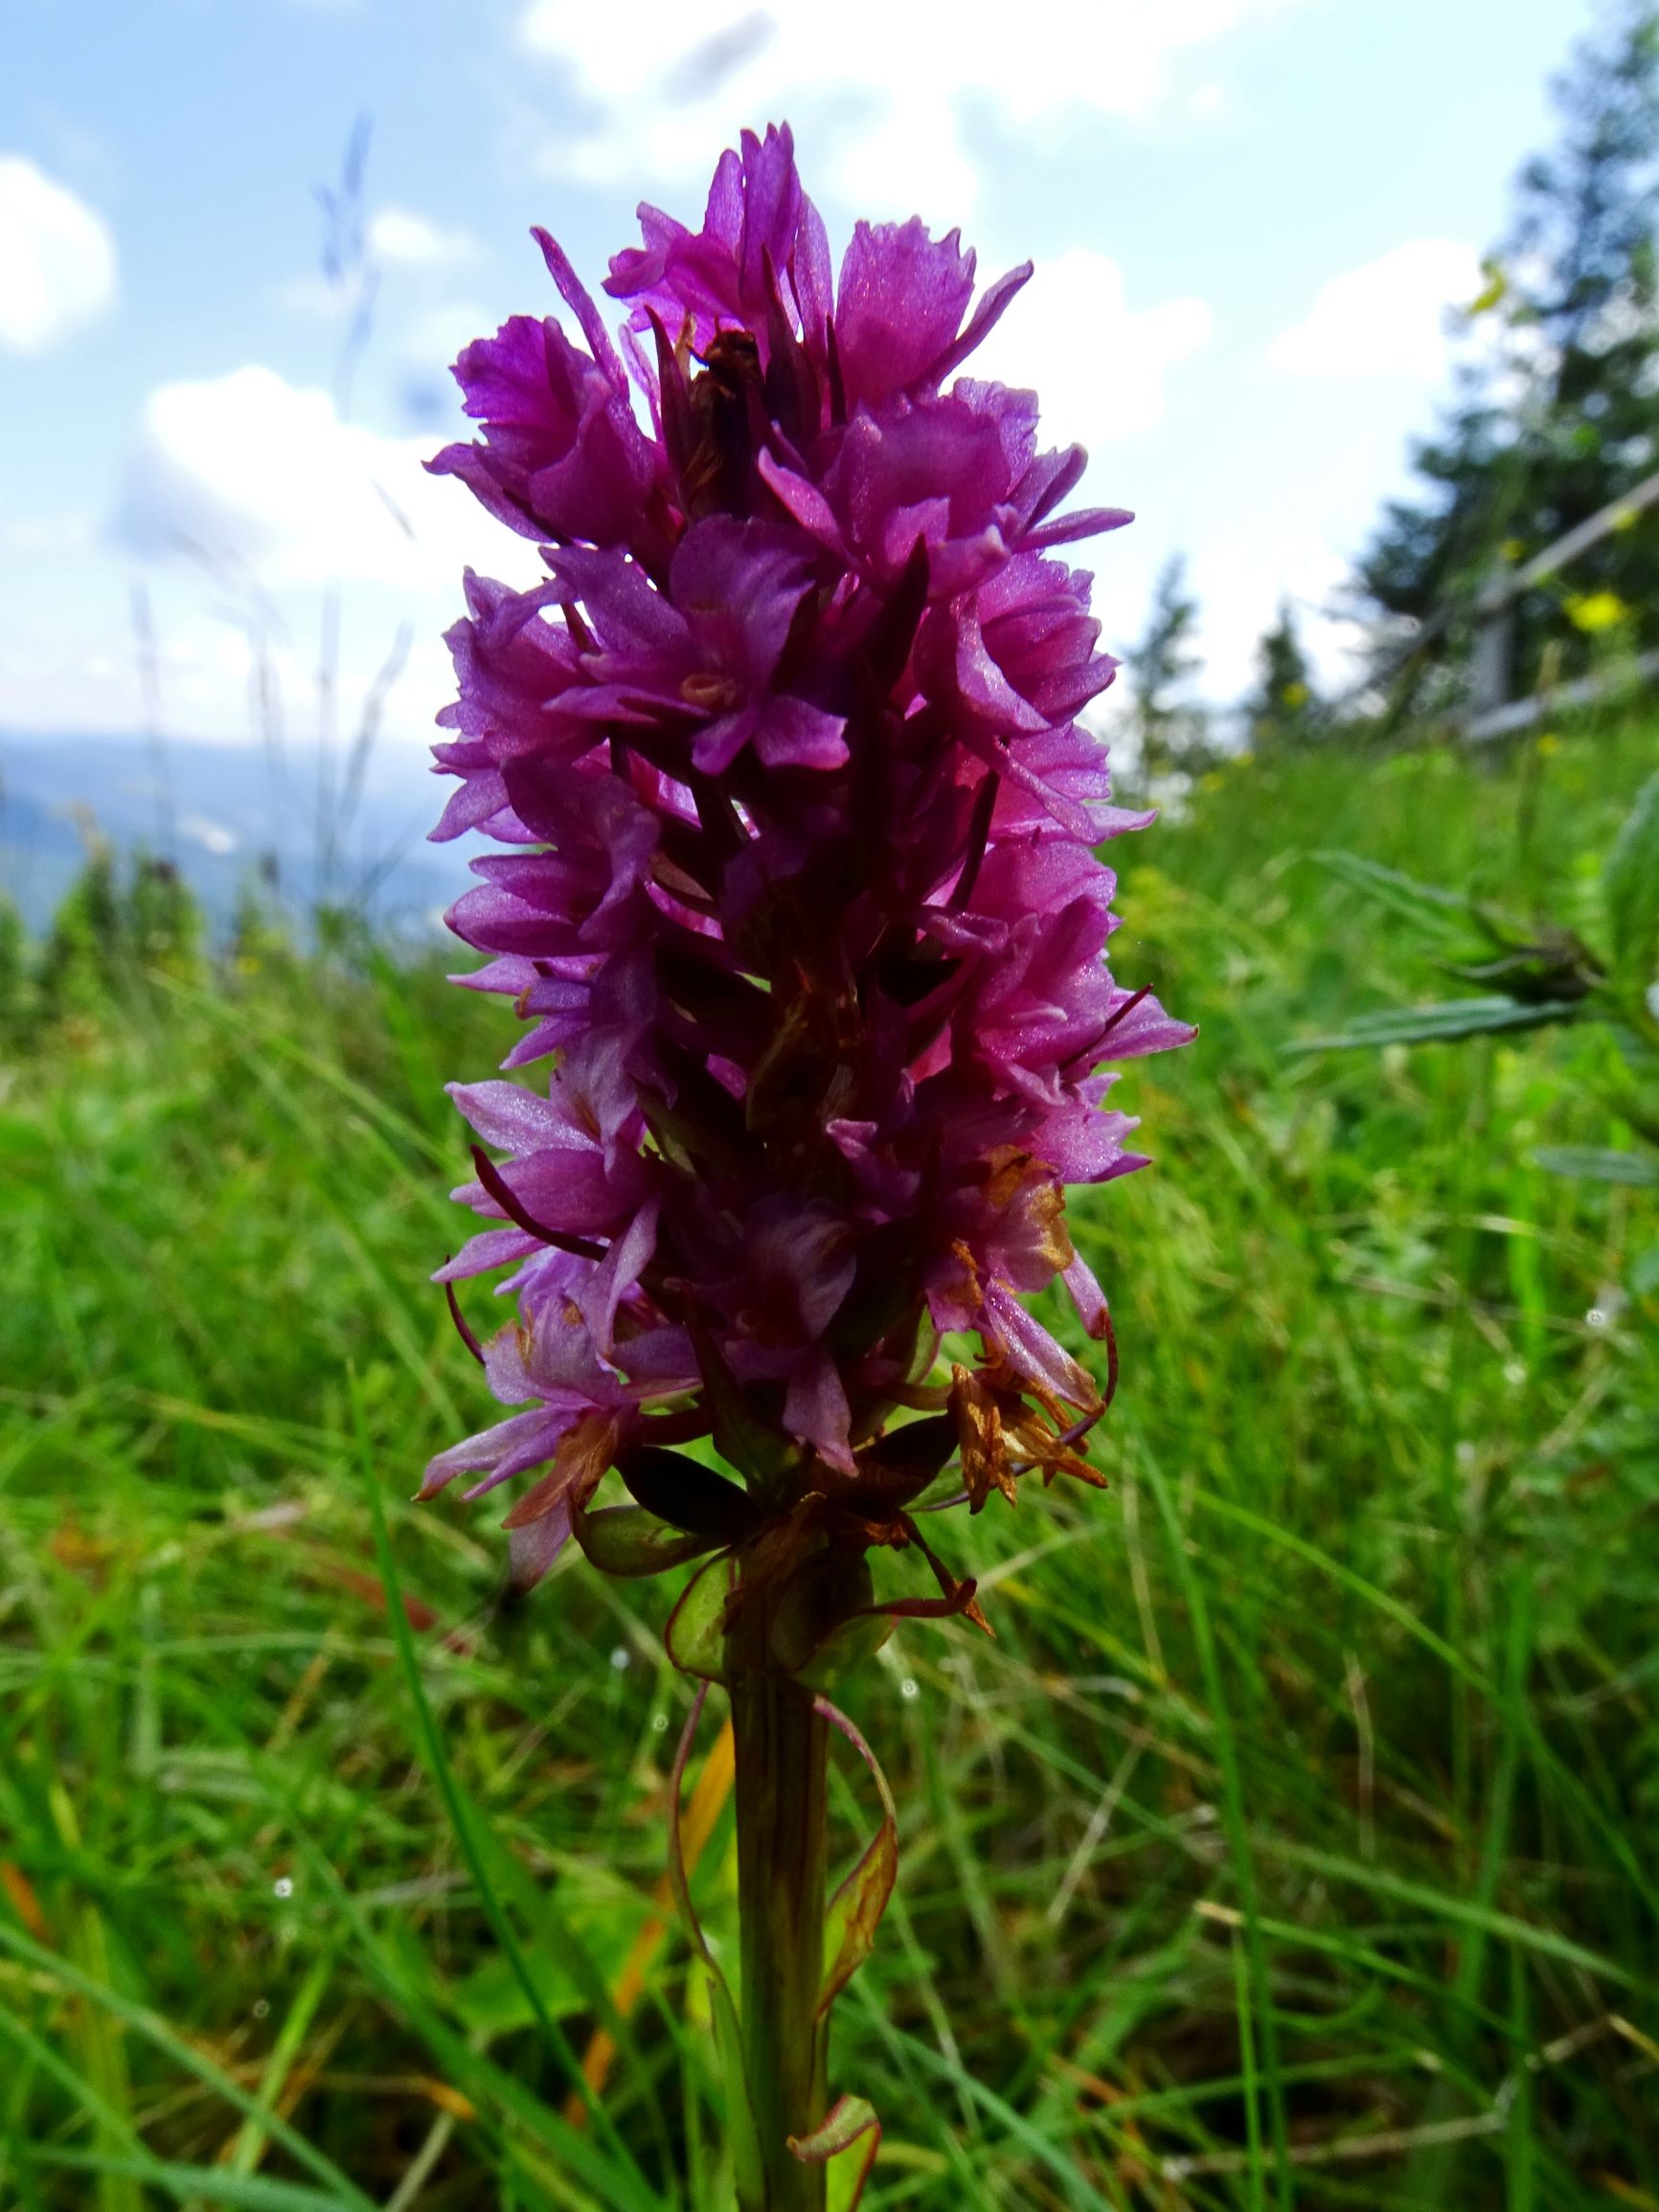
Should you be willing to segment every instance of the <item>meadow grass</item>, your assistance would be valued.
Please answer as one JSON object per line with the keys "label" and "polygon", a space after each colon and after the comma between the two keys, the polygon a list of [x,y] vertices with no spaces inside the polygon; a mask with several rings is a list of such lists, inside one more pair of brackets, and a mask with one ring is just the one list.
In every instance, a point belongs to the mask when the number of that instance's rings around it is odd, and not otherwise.
{"label": "meadow grass", "polygon": [[[899,1797],[902,1872],[877,1950],[838,2008],[833,2076],[876,2102],[887,2128],[868,2207],[1659,2207],[1659,1219],[1642,1191],[1553,1180],[1531,1163],[1538,1143],[1609,1143],[1588,1032],[1373,1057],[1286,1054],[1363,1008],[1444,993],[1406,930],[1318,864],[1336,846],[1595,928],[1595,865],[1659,742],[1640,722],[1480,762],[1439,751],[1231,767],[1125,855],[1118,970],[1203,1024],[1198,1046],[1125,1081],[1158,1166],[1075,1204],[1077,1235],[1114,1297],[1125,1383],[1096,1452],[1110,1490],[1057,1489],[938,1524],[948,1560],[979,1570],[995,1643],[958,1624],[910,1624],[846,1696]],[[264,957],[224,983],[147,982],[6,1051],[0,1143],[0,2203],[26,2212],[727,2206],[707,1999],[662,1905],[665,1796],[689,1692],[660,1652],[672,1581],[620,1586],[570,1559],[528,1600],[511,1595],[489,1510],[408,1504],[423,1458],[490,1414],[427,1274],[466,1231],[443,1193],[466,1164],[442,1081],[483,1073],[507,1048],[504,1014],[422,970]],[[697,1906],[716,1944],[735,1944],[732,1831],[712,1709],[691,1763]],[[834,1790],[844,1861],[873,1824],[869,1783],[849,1764]],[[586,2106],[572,2086],[597,2031],[615,2053]]]}

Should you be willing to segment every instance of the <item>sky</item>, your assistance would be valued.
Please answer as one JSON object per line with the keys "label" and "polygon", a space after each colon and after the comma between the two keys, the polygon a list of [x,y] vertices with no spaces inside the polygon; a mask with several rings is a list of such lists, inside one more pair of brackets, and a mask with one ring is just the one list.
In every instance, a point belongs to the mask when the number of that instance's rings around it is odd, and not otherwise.
{"label": "sky", "polygon": [[[536,556],[420,464],[463,427],[447,365],[466,339],[556,304],[529,226],[547,224],[596,289],[644,198],[694,222],[716,157],[742,125],[785,119],[837,251],[858,217],[960,226],[986,281],[1029,257],[1036,274],[972,367],[1038,389],[1053,440],[1089,446],[1083,500],[1135,509],[1137,523],[1087,551],[1107,648],[1133,642],[1162,563],[1182,553],[1202,613],[1203,690],[1220,703],[1248,688],[1259,636],[1288,600],[1328,684],[1340,680],[1354,633],[1331,609],[1384,501],[1408,484],[1407,448],[1450,389],[1446,310],[1479,291],[1478,256],[1503,233],[1515,167],[1552,135],[1545,84],[1596,13],[1581,0],[0,0],[0,730],[253,741],[276,718],[290,739],[354,724],[378,691],[387,741],[418,749],[450,688],[442,632],[458,612],[464,565],[528,582]],[[361,255],[328,275],[329,206],[362,125]]]}

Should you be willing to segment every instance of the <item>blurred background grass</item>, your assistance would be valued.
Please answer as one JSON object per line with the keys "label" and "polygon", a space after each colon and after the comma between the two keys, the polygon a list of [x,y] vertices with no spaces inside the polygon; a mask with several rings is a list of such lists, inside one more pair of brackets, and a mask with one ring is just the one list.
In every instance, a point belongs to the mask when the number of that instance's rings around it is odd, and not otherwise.
{"label": "blurred background grass", "polygon": [[[1199,1043],[1125,1082],[1158,1165],[1075,1206],[1078,1236],[1114,1297],[1125,1381],[1097,1449],[1110,1491],[1058,1490],[943,1525],[952,1563],[976,1567],[998,1637],[912,1623],[847,1696],[899,1793],[901,1883],[875,1954],[838,2010],[834,2078],[875,2100],[888,2129],[868,2205],[1575,2207],[1659,2204],[1657,1598],[1659,1220],[1650,1193],[1552,1179],[1531,1163],[1538,1144],[1621,1141],[1593,1097],[1595,1030],[1372,1055],[1287,1057],[1285,1046],[1367,1008],[1436,994],[1411,935],[1311,857],[1338,846],[1595,930],[1599,859],[1657,749],[1653,722],[1634,719],[1479,760],[1444,750],[1237,763],[1207,777],[1185,818],[1127,843],[1117,969],[1203,1024]],[[55,943],[49,1007],[11,994],[0,1101],[0,2033],[1,2202],[24,2209],[722,2205],[717,2093],[706,2019],[677,1932],[648,1956],[638,2008],[616,2009],[663,1870],[665,1792],[689,1697],[658,1642],[673,1583],[606,1584],[574,1556],[528,1601],[508,1594],[489,1510],[407,1504],[425,1455],[489,1416],[483,1387],[425,1277],[464,1232],[443,1194],[466,1161],[441,1083],[489,1067],[508,1044],[499,1010],[358,943],[304,959],[248,924],[218,969],[165,929],[112,975],[82,918]],[[716,1942],[734,1941],[732,1836],[715,1774],[695,1896]],[[606,2025],[620,2045],[595,2115],[569,2105],[573,2058]],[[850,1767],[837,1787],[844,1857],[870,1824],[869,1787]],[[402,1604],[389,1607],[370,1506],[385,1513]]]}

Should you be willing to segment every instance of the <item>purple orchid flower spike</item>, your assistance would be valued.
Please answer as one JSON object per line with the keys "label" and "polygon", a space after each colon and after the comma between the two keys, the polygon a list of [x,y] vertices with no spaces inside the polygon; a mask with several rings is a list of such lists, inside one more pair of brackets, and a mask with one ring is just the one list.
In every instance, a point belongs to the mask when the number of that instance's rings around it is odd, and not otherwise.
{"label": "purple orchid flower spike", "polygon": [[[700,231],[642,208],[643,245],[615,256],[604,289],[629,310],[620,351],[558,247],[541,244],[574,328],[521,315],[464,352],[455,370],[481,436],[436,458],[507,525],[542,544],[546,580],[523,594],[468,577],[466,615],[449,634],[460,684],[437,763],[460,783],[436,835],[482,832],[498,845],[449,923],[490,961],[468,984],[511,997],[528,1028],[509,1065],[552,1061],[549,1079],[457,1086],[479,1171],[456,1195],[489,1223],[441,1274],[445,1283],[509,1266],[519,1316],[484,1356],[509,1418],[434,1459],[423,1495],[465,1473],[471,1495],[533,1476],[508,1515],[515,1572],[539,1578],[573,1535],[599,1565],[629,1573],[713,1554],[676,1610],[675,1657],[729,1685],[736,1722],[746,1932],[795,1819],[818,1819],[796,1872],[818,1932],[791,1963],[745,1956],[743,2039],[771,2207],[823,2202],[815,2132],[828,2111],[821,2023],[824,1716],[812,1693],[902,1612],[979,1613],[972,1588],[925,1542],[911,1508],[936,1481],[978,1510],[1034,1471],[1094,1480],[1081,1442],[1109,1392],[1024,1305],[1058,1277],[1089,1336],[1111,1342],[1106,1299],[1066,1232],[1064,1189],[1142,1167],[1100,1067],[1185,1042],[1193,1033],[1107,970],[1114,878],[1094,848],[1150,820],[1112,807],[1103,746],[1078,718],[1114,675],[1088,607],[1090,580],[1052,549],[1130,519],[1119,511],[1061,512],[1084,456],[1039,448],[1035,396],[958,374],[1030,272],[1017,269],[974,301],[974,255],[916,222],[856,227],[837,279],[784,127],[721,157]],[[867,1562],[875,1547],[921,1558],[938,1594],[877,1598]],[[680,1450],[703,1438],[738,1472],[741,1491]],[[596,1510],[593,1495],[613,1467],[636,1502]],[[781,1759],[812,1804],[781,1807]]]}

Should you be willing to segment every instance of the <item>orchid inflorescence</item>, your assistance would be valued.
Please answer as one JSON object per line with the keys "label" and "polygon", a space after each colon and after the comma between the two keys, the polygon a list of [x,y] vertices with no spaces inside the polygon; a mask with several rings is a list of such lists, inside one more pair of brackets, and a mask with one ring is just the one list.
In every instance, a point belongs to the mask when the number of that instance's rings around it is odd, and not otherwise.
{"label": "orchid inflorescence", "polygon": [[[1053,549],[1129,520],[1118,510],[1058,511],[1085,467],[1081,447],[1038,452],[1035,396],[958,373],[1031,273],[1027,263],[972,300],[975,257],[920,223],[856,226],[834,285],[824,223],[800,186],[786,126],[721,158],[699,232],[643,207],[644,245],[614,257],[605,290],[630,307],[618,345],[556,241],[535,234],[585,351],[556,317],[518,316],[463,352],[455,371],[483,437],[434,461],[542,552],[547,578],[523,592],[467,575],[467,614],[449,634],[460,684],[436,758],[460,782],[435,836],[481,831],[499,846],[448,920],[490,962],[466,983],[509,996],[531,1026],[506,1065],[554,1062],[545,1088],[502,1080],[451,1087],[482,1145],[460,1198],[493,1222],[439,1273],[445,1284],[511,1264],[520,1319],[480,1353],[495,1396],[521,1410],[432,1461],[422,1495],[470,1473],[469,1497],[543,1469],[506,1517],[517,1577],[537,1580],[576,1529],[597,1561],[628,1572],[729,1546],[773,1577],[884,1545],[920,1545],[942,1591],[888,1609],[977,1609],[909,1510],[954,1455],[972,1509],[1029,1471],[1094,1478],[1079,1445],[1103,1400],[1093,1378],[1021,1304],[1061,1276],[1089,1334],[1110,1339],[1105,1297],[1066,1233],[1063,1189],[1139,1167],[1097,1065],[1181,1043],[1192,1034],[1105,967],[1115,878],[1092,848],[1151,818],[1112,807],[1103,744],[1076,718],[1114,674],[1087,608],[1090,581]],[[933,1380],[943,1334],[977,1334],[982,1354]],[[613,1466],[638,1503],[594,1514],[589,1500]],[[744,1490],[675,1448],[710,1437]]]}
{"label": "orchid inflorescence", "polygon": [[[498,846],[448,919],[490,961],[466,983],[511,996],[530,1027],[506,1065],[553,1062],[545,1089],[504,1080],[452,1087],[475,1132],[475,1178],[455,1195],[493,1222],[440,1271],[458,1325],[511,1415],[430,1462],[423,1497],[467,1473],[473,1497],[538,1470],[505,1517],[517,1579],[534,1583],[574,1535],[594,1565],[631,1576],[697,1561],[666,1628],[670,1658],[700,1678],[673,1771],[670,1858],[721,2046],[734,2190],[742,2212],[824,2212],[829,2164],[848,2160],[854,2201],[880,2135],[873,2107],[829,2091],[829,2008],[871,1946],[897,1865],[894,1805],[862,1735],[823,1692],[909,1614],[982,1616],[975,1591],[922,1534],[923,1515],[1062,1473],[1098,1482],[1081,1447],[1116,1379],[1106,1298],[1066,1231],[1064,1189],[1139,1167],[1099,1065],[1185,1041],[1192,1033],[1107,971],[1114,878],[1093,848],[1150,818],[1113,808],[1102,744],[1077,718],[1112,677],[1079,573],[1053,549],[1129,519],[1117,510],[1059,511],[1085,467],[1081,448],[1038,452],[1034,395],[957,374],[1032,272],[1017,268],[973,302],[974,257],[917,222],[856,228],[833,284],[824,224],[801,189],[786,127],[721,158],[698,233],[644,207],[644,245],[613,259],[606,290],[631,305],[618,346],[558,245],[535,233],[585,350],[557,318],[517,317],[462,353],[456,373],[483,437],[434,461],[542,552],[546,580],[524,591],[467,576],[468,615],[449,633],[460,683],[438,765],[461,780],[435,835],[483,832]],[[711,1680],[729,1697],[741,1943],[740,2008],[693,1914],[673,1808]],[[825,1873],[829,1731],[835,1727],[874,1767],[887,1817],[831,1902]],[[1059,1277],[1106,1358],[1105,1392],[1022,1303]],[[455,1305],[455,1282],[510,1265],[520,1318],[480,1348]],[[938,1591],[878,1595],[869,1559],[877,1546],[920,1554]],[[634,1502],[593,1504],[613,1467]]]}

